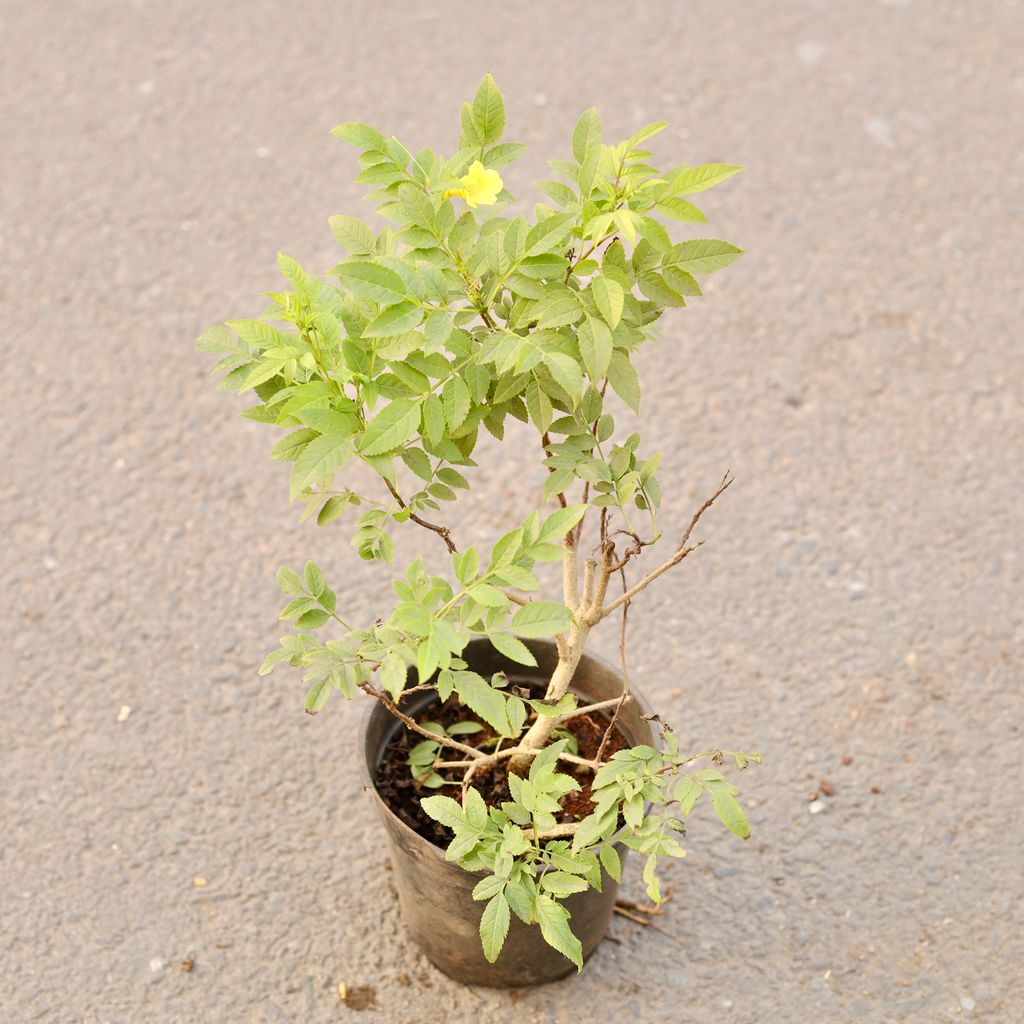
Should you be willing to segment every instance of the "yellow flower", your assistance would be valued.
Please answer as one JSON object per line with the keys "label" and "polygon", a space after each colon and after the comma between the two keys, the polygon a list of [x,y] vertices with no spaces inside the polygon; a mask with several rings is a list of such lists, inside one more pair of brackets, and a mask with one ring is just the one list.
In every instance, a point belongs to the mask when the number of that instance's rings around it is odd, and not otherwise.
{"label": "yellow flower", "polygon": [[497,171],[485,168],[478,159],[470,167],[467,174],[460,179],[463,188],[449,190],[445,192],[445,198],[453,196],[459,196],[465,199],[469,207],[474,208],[480,205],[493,205],[503,187],[503,182]]}

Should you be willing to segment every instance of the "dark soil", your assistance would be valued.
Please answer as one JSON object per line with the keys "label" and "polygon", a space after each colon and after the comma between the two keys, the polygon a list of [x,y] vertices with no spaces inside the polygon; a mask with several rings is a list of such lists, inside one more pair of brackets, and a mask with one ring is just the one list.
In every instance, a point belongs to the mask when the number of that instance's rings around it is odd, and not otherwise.
{"label": "dark soil", "polygon": [[[385,750],[375,781],[376,789],[394,814],[417,833],[441,848],[446,848],[451,840],[450,831],[427,815],[419,805],[422,797],[441,793],[461,800],[462,769],[445,770],[439,774],[448,781],[444,787],[430,788],[413,779],[407,760],[410,750],[425,738],[402,726]],[[494,731],[468,709],[452,700],[439,708],[435,704],[414,717],[419,722],[428,721],[439,722],[447,728],[460,721],[475,721],[483,725],[483,730],[470,736],[458,736],[461,742],[488,750],[487,741],[495,737]],[[576,738],[579,756],[592,759],[596,756],[610,719],[601,712],[570,718],[563,727]],[[593,773],[562,761],[559,770],[574,777],[582,788],[563,797],[559,822],[568,823],[587,817],[594,805],[589,791]],[[479,792],[487,805],[496,807],[511,798],[507,778],[508,761],[503,761],[493,768],[474,776],[471,786]],[[628,744],[617,726],[605,747],[603,761]],[[451,759],[461,759],[457,751],[452,751]]]}

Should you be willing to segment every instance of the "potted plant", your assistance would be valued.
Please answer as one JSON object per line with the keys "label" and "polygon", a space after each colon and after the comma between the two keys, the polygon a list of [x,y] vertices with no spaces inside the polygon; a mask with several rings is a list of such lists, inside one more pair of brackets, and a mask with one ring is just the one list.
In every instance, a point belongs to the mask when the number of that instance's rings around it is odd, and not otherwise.
{"label": "potted plant", "polygon": [[[621,143],[606,145],[597,111],[585,111],[572,131],[571,158],[550,161],[557,179],[537,183],[547,199],[528,216],[502,213],[512,198],[500,174],[524,148],[502,140],[506,111],[490,74],[462,110],[459,147],[451,158],[407,146],[361,123],[342,123],[333,133],[360,150],[358,182],[372,186],[379,213],[394,225],[379,232],[347,214],[332,217],[331,228],[347,254],[322,280],[283,254],[278,263],[287,283],[261,316],[211,328],[197,342],[201,350],[220,353],[221,387],[259,398],[243,415],[287,430],[271,457],[291,463],[290,494],[321,527],[354,513],[353,544],[363,559],[392,562],[392,530],[409,524],[431,537],[434,568],[418,557],[394,580],[395,608],[355,619],[314,563],[277,573],[288,600],[280,616],[295,628],[263,662],[261,675],[283,662],[305,670],[307,712],[317,714],[333,693],[374,698],[362,735],[365,773],[386,825],[406,924],[433,962],[462,980],[486,984],[534,984],[580,968],[608,926],[625,850],[642,854],[647,893],[659,901],[658,861],[685,853],[679,841],[694,805],[705,793],[725,826],[744,840],[750,831],[733,786],[718,770],[728,755],[741,770],[756,754],[687,754],[627,682],[625,619],[632,599],[699,546],[691,536],[701,516],[731,483],[728,475],[692,517],[668,555],[630,583],[628,572],[660,538],[658,456],[642,453],[639,434],[620,432],[621,403],[636,413],[642,393],[632,358],[668,309],[702,293],[696,278],[732,263],[742,250],[714,239],[674,241],[667,223],[706,221],[687,197],[729,178],[738,168],[718,163],[656,171],[644,143],[666,126],[652,123]],[[509,416],[536,431],[542,505],[483,551],[461,545],[448,510],[470,483],[480,428],[502,441]],[[621,675],[583,653],[590,632],[616,615],[620,620]],[[560,595],[543,597],[539,565],[561,562]],[[380,478],[376,492],[341,482],[354,463]]]}

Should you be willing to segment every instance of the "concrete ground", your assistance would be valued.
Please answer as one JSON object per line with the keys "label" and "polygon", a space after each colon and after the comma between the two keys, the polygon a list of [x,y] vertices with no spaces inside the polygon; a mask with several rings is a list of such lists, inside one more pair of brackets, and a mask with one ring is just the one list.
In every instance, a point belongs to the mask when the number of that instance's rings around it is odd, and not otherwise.
{"label": "concrete ground", "polygon": [[[581,4],[71,2],[26,4],[2,3],[2,318],[4,334],[0,775],[0,1020],[7,1022],[323,1022],[359,1018],[338,1000],[338,983],[376,990],[365,1020],[459,1024],[466,1021],[919,1022],[1023,1020],[1021,849],[1022,440],[1021,264],[1024,16],[1014,0]],[[660,932],[620,920],[581,978],[520,994],[467,989],[440,975],[404,940],[372,811],[353,771],[359,703],[304,716],[298,680],[254,673],[278,635],[275,567],[317,557],[355,616],[367,620],[388,600],[390,573],[357,561],[341,529],[298,525],[268,431],[236,416],[240,403],[216,393],[191,339],[208,323],[257,311],[261,291],[275,286],[278,248],[320,268],[337,258],[325,217],[360,210],[351,152],[327,133],[337,121],[361,118],[416,144],[453,144],[459,107],[489,67],[509,102],[509,136],[532,144],[508,183],[523,196],[548,157],[563,155],[578,111],[596,103],[612,137],[659,117],[673,124],[657,142],[665,161],[735,161],[748,171],[707,198],[712,232],[749,250],[644,356],[647,438],[664,452],[665,524],[680,524],[728,466],[738,481],[702,528],[709,545],[633,607],[634,679],[690,744],[760,749],[765,763],[742,778],[756,836],[745,846],[698,813]],[[459,506],[466,540],[490,540],[536,500],[542,479],[523,435],[484,450],[477,492]],[[413,531],[399,547],[441,561],[430,536]]]}

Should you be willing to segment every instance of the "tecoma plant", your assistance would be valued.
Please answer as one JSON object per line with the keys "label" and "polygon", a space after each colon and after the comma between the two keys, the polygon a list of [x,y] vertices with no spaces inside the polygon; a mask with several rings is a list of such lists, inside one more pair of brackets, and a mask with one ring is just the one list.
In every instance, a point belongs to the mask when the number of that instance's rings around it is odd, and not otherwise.
{"label": "tecoma plant", "polygon": [[[659,900],[658,860],[683,856],[684,821],[704,793],[727,828],[743,839],[750,833],[733,785],[718,770],[727,755],[742,769],[755,755],[714,751],[690,757],[666,728],[660,748],[637,745],[604,758],[620,707],[630,699],[625,661],[625,620],[631,600],[697,549],[693,529],[730,482],[728,474],[677,535],[668,555],[630,584],[627,573],[660,538],[658,455],[643,453],[639,433],[619,431],[624,406],[638,413],[642,391],[633,359],[667,312],[702,294],[697,278],[730,265],[742,251],[720,240],[673,238],[672,224],[707,220],[689,197],[719,184],[740,169],[723,163],[655,169],[646,142],[667,127],[658,121],[613,146],[605,143],[597,110],[586,110],[571,133],[571,157],[550,161],[555,177],[536,184],[547,200],[514,215],[502,175],[525,147],[502,140],[506,108],[490,74],[462,110],[459,148],[447,159],[428,147],[416,152],[361,122],[340,124],[333,133],[359,150],[359,183],[371,186],[379,215],[392,224],[379,231],[349,215],[333,216],[330,229],[347,254],[322,280],[282,253],[277,261],[288,286],[273,294],[263,315],[211,328],[198,340],[201,350],[220,353],[221,388],[259,397],[243,415],[287,430],[271,457],[291,463],[290,494],[321,527],[354,513],[353,545],[364,560],[393,561],[392,530],[410,523],[434,536],[447,553],[451,571],[433,572],[417,557],[392,584],[398,603],[382,618],[342,608],[317,565],[279,569],[278,583],[289,599],[280,616],[296,627],[264,661],[261,674],[283,661],[305,670],[307,711],[315,715],[336,690],[348,699],[363,690],[422,738],[408,757],[425,812],[451,830],[447,859],[483,876],[473,895],[486,903],[480,926],[484,953],[497,959],[513,914],[538,926],[549,944],[581,967],[581,950],[562,900],[620,873],[619,843],[646,856],[643,877],[652,900]],[[509,416],[536,430],[543,505],[497,539],[490,551],[459,547],[455,501],[470,485],[481,427],[502,442]],[[613,616],[621,616],[624,689],[621,698],[582,708],[569,688],[590,632]],[[555,637],[559,659],[543,697],[469,670],[461,655],[474,637],[485,637],[506,658],[525,667],[537,664],[523,639]],[[464,721],[450,731],[404,713],[402,696],[427,689],[464,708]],[[577,755],[564,725],[582,713],[601,713],[608,726],[595,758]],[[560,767],[591,774],[592,810],[579,820],[558,823],[561,799],[581,785]],[[473,782],[482,772],[506,771],[512,799],[489,808]],[[361,493],[341,482],[347,466],[362,462],[381,479],[377,493]],[[561,561],[561,598],[541,598],[536,564]]]}

